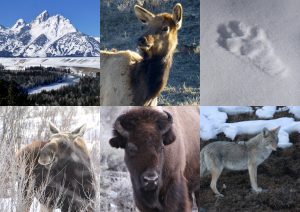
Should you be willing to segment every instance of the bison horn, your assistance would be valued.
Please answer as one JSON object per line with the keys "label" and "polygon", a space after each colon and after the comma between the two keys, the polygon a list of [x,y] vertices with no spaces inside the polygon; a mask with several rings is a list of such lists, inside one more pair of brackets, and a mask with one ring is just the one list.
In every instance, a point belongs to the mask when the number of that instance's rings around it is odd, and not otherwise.
{"label": "bison horn", "polygon": [[116,120],[115,124],[114,125],[115,130],[123,136],[127,138],[129,137],[129,132],[123,128],[123,127],[120,122],[120,120]]}
{"label": "bison horn", "polygon": [[167,124],[161,129],[161,133],[164,134],[169,131],[172,126],[173,122],[173,118],[171,114],[169,112],[165,111],[163,112],[166,113],[167,117]]}

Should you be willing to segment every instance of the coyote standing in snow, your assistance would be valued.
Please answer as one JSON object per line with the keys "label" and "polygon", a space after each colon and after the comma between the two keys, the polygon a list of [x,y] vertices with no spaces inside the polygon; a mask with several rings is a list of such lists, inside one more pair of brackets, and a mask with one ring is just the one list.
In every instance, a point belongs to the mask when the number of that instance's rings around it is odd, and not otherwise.
{"label": "coyote standing in snow", "polygon": [[278,144],[278,132],[280,128],[281,127],[271,130],[264,128],[262,132],[248,141],[239,143],[220,141],[214,142],[207,145],[201,150],[200,157],[200,177],[210,174],[212,178],[210,186],[214,193],[218,196],[224,197],[217,189],[216,184],[218,179],[221,173],[224,168],[231,170],[244,170],[248,169],[250,177],[251,186],[254,191],[258,193],[263,189],[257,186],[257,167],[265,160],[270,156],[273,149],[275,152]]}

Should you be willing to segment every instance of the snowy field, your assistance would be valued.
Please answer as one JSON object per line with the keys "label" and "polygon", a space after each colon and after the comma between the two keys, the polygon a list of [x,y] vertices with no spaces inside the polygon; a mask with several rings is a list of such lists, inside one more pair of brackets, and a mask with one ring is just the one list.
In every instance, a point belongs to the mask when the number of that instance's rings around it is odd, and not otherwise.
{"label": "snowy field", "polygon": [[[14,163],[11,160],[17,150],[33,141],[40,140],[45,140],[49,138],[50,133],[48,123],[50,121],[54,123],[63,131],[70,131],[84,124],[88,125],[84,138],[87,144],[91,157],[92,165],[94,169],[96,180],[96,211],[100,211],[100,190],[99,186],[100,168],[100,145],[99,141],[100,133],[100,111],[99,107],[51,107],[0,107],[0,114],[1,118],[0,127],[0,140],[1,144],[0,153],[0,175],[1,179],[6,179],[13,176],[7,176],[7,170],[9,170],[9,163]],[[6,188],[14,182],[6,182],[4,180],[0,182],[0,211],[10,211],[14,212],[23,211],[19,193],[16,184],[15,189]],[[35,198],[33,204],[31,207],[31,212],[40,211],[40,205]],[[58,212],[61,210],[56,210],[54,211]]]}
{"label": "snowy field", "polygon": [[73,85],[79,82],[79,77],[74,76],[70,75],[68,76],[62,80],[58,81],[60,82],[53,83],[48,85],[40,86],[30,89],[27,91],[29,95],[31,94],[35,94],[39,93],[43,91],[47,91],[56,90],[61,88],[67,86]]}
{"label": "snowy field", "polygon": [[299,66],[300,68],[300,51],[298,50],[300,45],[300,1],[296,0],[221,0],[201,0],[201,30],[200,34],[201,52],[201,105],[300,105],[300,99],[299,92],[300,88],[299,80],[300,78]]}
{"label": "snowy field", "polygon": [[[300,118],[300,107],[292,106],[279,109],[276,109],[276,106],[266,106],[261,108],[254,111],[251,107],[213,106],[202,106],[200,116],[200,135],[203,140],[207,140],[216,138],[218,134],[223,133],[228,138],[234,140],[237,135],[247,134],[248,135],[253,135],[257,134],[263,130],[263,128],[267,128],[270,130],[280,126],[280,130],[278,134],[279,141],[278,146],[282,148],[290,147],[292,145],[289,140],[289,134],[295,132],[300,132],[300,122],[295,120],[294,118],[287,117],[283,117],[275,119],[273,117],[276,112],[286,111],[292,114],[297,118]],[[255,112],[256,116],[260,119],[269,119],[267,120],[255,120],[245,121],[230,123],[226,123],[229,115],[250,114]]]}
{"label": "snowy field", "polygon": [[54,67],[67,67],[77,69],[100,69],[100,57],[51,57],[47,58],[0,58],[0,64],[4,65],[7,69],[21,68],[33,66]]}

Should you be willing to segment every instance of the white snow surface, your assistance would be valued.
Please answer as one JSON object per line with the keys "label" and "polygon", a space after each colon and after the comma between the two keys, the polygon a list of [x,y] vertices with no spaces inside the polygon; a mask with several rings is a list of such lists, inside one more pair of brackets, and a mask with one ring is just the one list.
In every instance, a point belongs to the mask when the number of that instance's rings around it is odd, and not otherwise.
{"label": "white snow surface", "polygon": [[260,118],[272,118],[274,114],[276,111],[276,106],[264,106],[263,108],[259,109],[256,111],[256,115]]}
{"label": "white snow surface", "polygon": [[[224,132],[225,136],[233,140],[234,140],[237,135],[246,134],[252,135],[257,134],[263,130],[264,127],[270,130],[280,126],[280,130],[278,134],[279,141],[278,146],[283,149],[292,145],[289,140],[289,134],[293,132],[300,132],[300,122],[296,122],[293,118],[289,118],[285,117],[276,119],[266,120],[260,120],[246,121],[231,123],[226,123],[227,118],[227,113],[222,111],[222,107],[212,106],[202,106],[200,116],[200,135],[202,139],[207,140],[216,138],[217,134]],[[263,113],[263,115],[268,115],[273,114],[272,117],[269,116],[268,118],[272,118],[275,112],[274,107],[268,106],[267,107],[263,107],[259,113]],[[300,106],[296,107],[289,107],[289,110],[300,110]]]}
{"label": "white snow surface", "polygon": [[300,105],[300,99],[299,92],[300,88],[300,73],[298,70],[300,66],[300,51],[298,51],[300,44],[300,15],[299,11],[300,5],[300,1],[294,0],[250,0],[201,0],[201,29],[200,33],[201,53],[201,105]]}
{"label": "white snow surface", "polygon": [[13,69],[20,67],[24,68],[25,67],[35,66],[52,67],[76,67],[91,68],[100,69],[100,57],[59,57],[37,58],[1,58],[0,56],[0,64],[4,65],[6,68]]}
{"label": "white snow surface", "polygon": [[57,90],[63,87],[75,84],[79,82],[79,77],[71,76],[73,75],[68,75],[66,78],[59,82],[53,83],[48,85],[40,86],[27,90],[28,94],[35,94],[43,92],[41,91],[46,91]]}
{"label": "white snow surface", "polygon": [[289,112],[295,115],[295,117],[300,119],[300,107],[298,106],[289,106]]}

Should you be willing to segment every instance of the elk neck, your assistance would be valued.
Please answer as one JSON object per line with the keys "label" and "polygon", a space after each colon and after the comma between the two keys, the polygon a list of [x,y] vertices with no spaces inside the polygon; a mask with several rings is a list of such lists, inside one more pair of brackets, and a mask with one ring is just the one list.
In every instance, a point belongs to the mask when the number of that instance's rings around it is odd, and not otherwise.
{"label": "elk neck", "polygon": [[166,55],[158,56],[153,56],[150,58],[145,57],[137,66],[134,72],[134,76],[132,77],[133,81],[132,80],[133,85],[136,89],[134,90],[138,91],[134,94],[134,102],[140,106],[141,102],[147,101],[159,95],[166,85],[168,80],[170,71],[172,64],[173,56],[174,52],[170,52]]}

